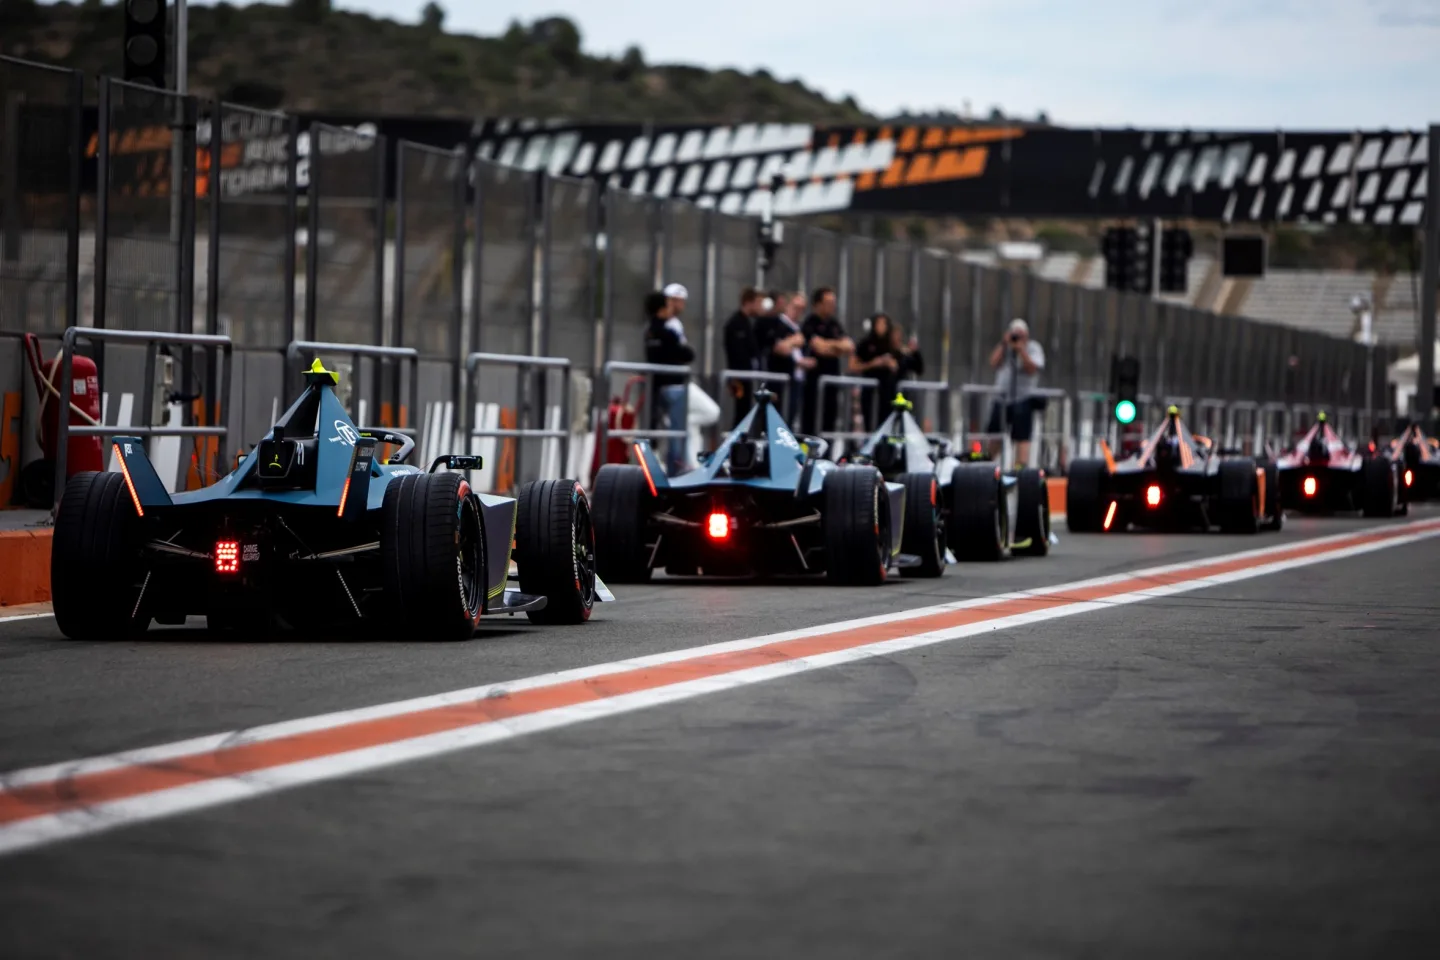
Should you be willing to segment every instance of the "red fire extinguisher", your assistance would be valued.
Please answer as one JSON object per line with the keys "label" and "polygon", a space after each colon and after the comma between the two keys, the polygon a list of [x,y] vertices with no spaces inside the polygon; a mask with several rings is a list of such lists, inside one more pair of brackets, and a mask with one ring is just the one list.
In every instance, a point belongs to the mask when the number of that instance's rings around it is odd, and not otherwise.
{"label": "red fire extinguisher", "polygon": [[[32,506],[49,507],[53,501],[54,462],[57,450],[60,365],[59,355],[48,361],[43,360],[38,337],[27,333],[24,337],[25,351],[40,399],[39,422],[39,441],[44,459],[25,466],[20,478],[22,498]],[[72,355],[73,385],[68,405],[70,425],[100,426],[102,406],[96,363],[89,357]],[[104,471],[105,465],[100,436],[73,436],[69,437],[66,463],[67,478],[82,471]]]}

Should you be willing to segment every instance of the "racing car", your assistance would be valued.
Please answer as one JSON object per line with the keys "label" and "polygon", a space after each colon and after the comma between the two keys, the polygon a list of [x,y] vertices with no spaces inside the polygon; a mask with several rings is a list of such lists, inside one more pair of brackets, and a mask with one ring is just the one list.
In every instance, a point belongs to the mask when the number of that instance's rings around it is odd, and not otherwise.
{"label": "racing car", "polygon": [[668,478],[648,441],[633,443],[636,464],[606,464],[596,474],[593,489],[593,512],[600,575],[613,584],[647,581],[657,566],[672,575],[750,577],[821,574],[835,584],[877,585],[885,581],[891,568],[920,570],[922,557],[901,555],[907,487],[886,481],[873,465],[842,466],[824,459],[825,440],[793,435],[776,408],[773,394],[763,389],[753,393],[754,406],[715,451],[701,455],[697,469]]}
{"label": "racing car", "polygon": [[1390,443],[1387,458],[1401,466],[1401,478],[1406,500],[1427,500],[1440,496],[1440,441],[1429,437],[1419,424],[1412,424]]}
{"label": "racing car", "polygon": [[999,471],[993,462],[961,460],[950,453],[948,440],[928,437],[913,416],[913,403],[897,393],[889,415],[856,453],[841,462],[873,464],[888,481],[900,483],[907,489],[903,553],[922,557],[919,575],[938,576],[943,570],[947,547],[952,557],[965,560],[996,560],[1012,555],[1046,555],[1050,544],[1050,512],[1044,471],[1027,468],[1012,474]]}
{"label": "racing car", "polygon": [[1368,517],[1387,517],[1406,511],[1400,461],[1382,457],[1369,457],[1348,446],[1330,426],[1327,415],[1322,411],[1317,415],[1316,422],[1294,447],[1276,459],[1282,503],[1293,509],[1309,512],[1361,511]]}
{"label": "racing car", "polygon": [[1229,533],[1254,533],[1262,529],[1281,529],[1284,521],[1275,462],[1221,454],[1209,439],[1193,435],[1181,420],[1177,406],[1170,406],[1163,422],[1134,455],[1117,462],[1106,447],[1104,459],[1078,459],[1070,465],[1067,488],[1067,523],[1071,532],[1111,532],[1134,527],[1207,530],[1215,526]]}
{"label": "racing car", "polygon": [[[469,638],[483,614],[524,613],[535,623],[577,624],[589,619],[595,600],[612,598],[595,572],[595,549],[587,498],[574,480],[550,480],[526,485],[516,499],[473,492],[461,472],[483,468],[479,456],[442,455],[425,471],[404,463],[416,444],[402,433],[358,430],[333,392],[339,378],[317,359],[305,375],[306,389],[232,472],[208,488],[168,494],[138,437],[113,437],[115,471],[79,473],[68,481],[56,516],[51,565],[53,608],[59,630],[72,639],[94,640],[138,633],[154,623],[177,625],[189,615],[204,615],[212,632],[293,628],[310,632],[384,624],[418,639]],[[383,464],[375,456],[381,444],[399,449]],[[519,572],[510,587],[512,558]]]}

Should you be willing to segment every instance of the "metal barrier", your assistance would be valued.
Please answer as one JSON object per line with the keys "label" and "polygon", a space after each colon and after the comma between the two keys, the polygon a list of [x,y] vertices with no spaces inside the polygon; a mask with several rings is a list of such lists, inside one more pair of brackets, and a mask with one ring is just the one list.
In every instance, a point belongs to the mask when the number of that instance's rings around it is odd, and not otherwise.
{"label": "metal barrier", "polygon": [[[560,444],[558,473],[563,474],[569,466],[571,436],[569,430],[573,371],[571,361],[565,358],[475,352],[468,355],[465,362],[467,396],[476,396],[475,379],[480,366],[504,366],[516,369],[520,399],[527,396],[526,384],[523,379],[526,373],[543,373],[548,370],[560,370],[563,378],[561,391],[560,416],[561,427],[556,429],[527,427],[505,428],[487,428],[469,422],[466,432],[471,439],[495,438],[558,440]],[[519,476],[520,450],[516,447],[516,475]],[[517,403],[517,412],[522,405]]]}
{"label": "metal barrier", "polygon": [[[731,383],[740,382],[778,384],[781,389],[775,392],[779,399],[778,410],[787,411],[786,403],[793,381],[790,376],[779,372],[735,369],[721,370],[718,376],[719,392],[722,397],[731,397],[730,391],[725,388]],[[725,422],[725,406],[722,402],[722,423]],[[734,403],[730,403],[730,412],[733,413]]]}
{"label": "metal barrier", "polygon": [[[1047,400],[1046,411],[1039,416],[1040,428],[1034,431],[1031,450],[1032,463],[1043,461],[1048,468],[1059,468],[1065,460],[1067,447],[1071,441],[1070,432],[1073,427],[1074,415],[1070,407],[1070,394],[1059,388],[1036,388],[1028,393],[1027,397]],[[962,448],[973,442],[992,443],[998,441],[1007,447],[1011,443],[1008,429],[998,433],[987,431],[991,405],[987,405],[981,415],[987,426],[985,430],[971,431],[968,426],[972,418],[968,405],[956,431],[956,444]],[[970,398],[983,396],[994,400],[1000,390],[992,384],[966,383],[959,387],[963,405]],[[1048,400],[1064,401],[1060,411],[1062,430],[1044,430],[1050,412]],[[1052,459],[1043,454],[1053,448],[1055,455]],[[1103,394],[1093,394],[1094,398],[1102,398]],[[1003,455],[1008,459],[1008,448]]]}
{"label": "metal barrier", "polygon": [[[846,388],[871,389],[871,416],[868,422],[874,424],[878,406],[878,389],[881,381],[874,378],[844,375],[822,375],[818,378],[816,394],[816,419],[823,419],[826,391],[830,386],[839,389]],[[830,443],[830,447],[837,455],[843,452],[840,445],[843,440],[866,440],[874,430],[824,430],[824,424],[817,423],[817,434]],[[837,421],[844,423],[848,416],[853,425],[854,413],[852,406],[853,396],[847,393],[837,394],[836,413]],[[842,411],[841,396],[845,398]]]}
{"label": "metal barrier", "polygon": [[[646,402],[653,402],[655,374],[685,376],[687,387],[692,373],[691,365],[672,365],[619,361],[611,361],[602,367],[602,382],[605,388],[603,392],[596,390],[595,397],[609,394],[611,377],[618,373],[632,373],[646,375]],[[645,428],[641,427],[625,430],[611,430],[606,416],[602,412],[599,418],[599,429],[596,448],[601,452],[602,464],[608,440],[612,436],[624,439],[688,439],[688,420],[689,402],[687,389],[685,401],[682,408],[682,425],[679,429]]]}
{"label": "metal barrier", "polygon": [[[70,327],[63,334],[58,389],[59,396],[67,404],[73,393],[73,360],[75,345],[82,338],[91,342],[142,345],[147,348],[142,415],[145,422],[142,426],[112,427],[102,423],[93,425],[71,425],[69,407],[59,411],[56,440],[54,506],[57,510],[65,488],[69,438],[73,436],[107,436],[119,433],[141,437],[228,436],[228,429],[224,423],[231,382],[233,342],[226,336],[187,334],[151,331],[131,331]],[[163,344],[217,348],[222,352],[215,399],[215,425],[155,426],[151,423],[154,401],[155,365],[159,347]]]}
{"label": "metal barrier", "polygon": [[[349,343],[298,340],[290,342],[285,349],[286,371],[300,370],[303,366],[303,355],[323,352],[349,356],[354,360],[365,357],[383,361],[387,359],[406,362],[410,373],[408,410],[402,404],[396,412],[397,423],[392,427],[397,430],[414,429],[407,424],[413,416],[418,424],[419,413],[419,353],[415,348],[388,347]],[[389,424],[378,427],[357,424],[357,429],[366,430],[389,428]],[[382,378],[378,363],[374,378],[377,386]],[[358,381],[358,364],[352,364],[352,375]]]}

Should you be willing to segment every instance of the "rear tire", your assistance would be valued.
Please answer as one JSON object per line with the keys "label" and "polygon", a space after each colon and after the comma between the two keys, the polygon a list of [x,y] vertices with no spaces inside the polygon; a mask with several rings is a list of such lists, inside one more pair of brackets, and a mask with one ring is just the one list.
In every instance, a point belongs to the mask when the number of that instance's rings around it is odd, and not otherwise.
{"label": "rear tire", "polygon": [[548,599],[544,609],[526,612],[530,621],[539,624],[579,624],[589,620],[595,600],[595,541],[588,502],[578,482],[566,479],[530,482],[521,489],[517,507],[516,554],[520,589],[523,593],[543,595]]}
{"label": "rear tire", "polygon": [[901,575],[907,577],[939,577],[944,573],[946,548],[943,525],[940,519],[938,481],[933,473],[908,473],[901,476],[900,481],[905,487],[905,511],[902,532],[902,553],[920,556],[922,560],[921,566],[901,568]]}
{"label": "rear tire", "polygon": [[1021,471],[1018,478],[1018,510],[1014,540],[1018,543],[1028,539],[1030,543],[1022,548],[1016,548],[1014,552],[1022,555],[1040,557],[1048,555],[1049,539],[1051,529],[1048,487],[1044,472],[1038,469],[1028,468]]}
{"label": "rear tire", "polygon": [[600,577],[608,583],[640,583],[650,580],[651,574],[646,538],[648,519],[652,499],[644,473],[638,465],[608,464],[601,467],[595,476],[592,517],[595,531],[597,571]]}
{"label": "rear tire", "polygon": [[1108,473],[1108,464],[1102,459],[1080,459],[1071,463],[1067,476],[1066,519],[1068,530],[1073,533],[1103,532],[1105,511],[1107,506],[1104,496],[1104,481]]}
{"label": "rear tire", "polygon": [[1361,480],[1362,490],[1362,512],[1365,517],[1386,518],[1394,516],[1397,511],[1397,500],[1398,490],[1396,465],[1391,461],[1381,458],[1372,458],[1364,461]]}
{"label": "rear tire", "polygon": [[1259,529],[1258,480],[1256,474],[1256,462],[1248,457],[1223,461],[1220,465],[1218,479],[1220,490],[1218,501],[1219,522],[1222,532],[1236,534],[1255,534]]}
{"label": "rear tire", "polygon": [[823,490],[825,508],[823,518],[828,580],[836,585],[872,586],[882,584],[886,579],[890,562],[891,534],[888,497],[882,475],[871,466],[839,468],[825,475]]}
{"label": "rear tire", "polygon": [[1265,489],[1263,509],[1264,516],[1263,529],[1271,531],[1281,531],[1284,526],[1284,513],[1282,496],[1277,463],[1267,457],[1257,461],[1257,465],[1264,471],[1265,481]]}
{"label": "rear tire", "polygon": [[142,528],[122,474],[110,472],[81,472],[68,480],[57,514],[52,543],[51,580],[53,612],[60,631],[72,640],[93,641],[124,638],[144,632],[151,619],[144,605],[149,569],[141,562]]}
{"label": "rear tire", "polygon": [[951,550],[959,560],[980,561],[999,561],[1007,555],[1009,547],[1009,518],[1003,496],[1003,482],[999,469],[993,462],[959,464],[952,475],[950,494],[951,498],[949,520],[947,526]]}
{"label": "rear tire", "polygon": [[486,604],[487,582],[485,533],[478,503],[462,476],[455,473],[406,474],[387,485],[382,503],[381,554],[386,609],[398,627],[431,639],[450,641],[470,638]]}

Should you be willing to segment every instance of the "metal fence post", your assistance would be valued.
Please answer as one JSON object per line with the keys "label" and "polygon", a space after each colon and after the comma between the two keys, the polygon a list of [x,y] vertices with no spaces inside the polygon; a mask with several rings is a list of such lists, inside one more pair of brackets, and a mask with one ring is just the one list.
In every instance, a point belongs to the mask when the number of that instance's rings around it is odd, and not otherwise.
{"label": "metal fence post", "polygon": [[[321,197],[323,190],[323,163],[321,159],[321,138],[318,124],[311,122],[307,131],[308,144],[307,213],[307,242],[305,256],[306,282],[304,316],[304,340],[313,341],[317,340],[318,324],[319,243]],[[357,371],[352,371],[352,376],[359,376]]]}
{"label": "metal fence post", "polygon": [[[179,108],[181,121],[180,140],[181,168],[178,172],[181,191],[179,213],[179,258],[176,333],[194,333],[195,324],[194,313],[196,209],[196,129],[198,121],[198,99],[188,96],[181,99]],[[187,366],[191,351],[186,349]]]}
{"label": "metal fence post", "polygon": [[466,423],[463,408],[465,401],[462,384],[461,359],[464,347],[463,332],[466,235],[466,196],[469,146],[457,148],[453,162],[453,232],[450,256],[451,263],[450,346],[452,357],[451,366],[452,372],[451,395],[460,425]]}
{"label": "metal fence post", "polygon": [[93,326],[102,329],[106,326],[106,290],[108,279],[109,187],[110,147],[110,120],[112,93],[110,77],[100,77],[98,93],[98,125],[96,199],[96,238],[95,242]]}
{"label": "metal fence post", "polygon": [[205,320],[205,333],[214,335],[219,333],[219,297],[220,259],[219,240],[222,227],[221,196],[221,172],[224,107],[223,102],[217,99],[212,102],[206,190],[209,201],[207,232],[207,280]]}
{"label": "metal fence post", "polygon": [[[66,213],[66,293],[65,314],[67,327],[79,326],[79,263],[80,241],[80,211],[82,188],[84,141],[84,75],[79,71],[73,71],[71,78],[69,126],[71,147],[69,159],[67,208]],[[108,131],[101,133],[102,141]]]}
{"label": "metal fence post", "polygon": [[298,148],[299,126],[298,118],[292,115],[287,118],[286,129],[287,142],[286,155],[286,192],[284,212],[284,302],[282,306],[286,341],[297,338],[295,329],[298,213]]}
{"label": "metal fence post", "polygon": [[[393,346],[405,346],[404,316],[405,302],[405,260],[407,201],[406,178],[406,140],[399,140],[396,145],[395,230],[393,263],[394,269],[392,297]],[[381,231],[383,244],[383,223]]]}
{"label": "metal fence post", "polygon": [[[387,233],[387,171],[386,136],[376,134],[374,148],[376,152],[375,195],[376,238],[374,251],[373,343],[384,344],[384,282],[385,252]],[[397,365],[395,374],[398,387],[401,371]],[[398,408],[400,397],[397,390],[397,424],[400,420]],[[412,411],[411,416],[418,416],[418,412]]]}

